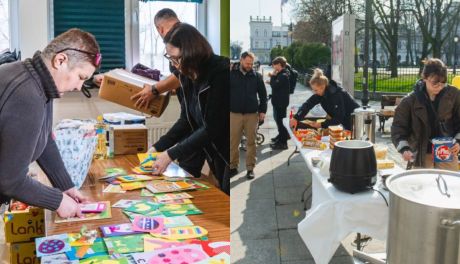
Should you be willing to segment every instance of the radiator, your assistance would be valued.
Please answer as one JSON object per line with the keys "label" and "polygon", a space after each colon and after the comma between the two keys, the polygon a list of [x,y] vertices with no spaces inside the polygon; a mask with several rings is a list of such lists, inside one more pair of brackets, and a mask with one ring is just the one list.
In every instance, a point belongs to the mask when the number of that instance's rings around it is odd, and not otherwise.
{"label": "radiator", "polygon": [[153,124],[148,126],[149,132],[149,144],[151,147],[151,145],[159,140],[161,136],[162,136],[167,133],[174,123],[162,123],[158,124]]}

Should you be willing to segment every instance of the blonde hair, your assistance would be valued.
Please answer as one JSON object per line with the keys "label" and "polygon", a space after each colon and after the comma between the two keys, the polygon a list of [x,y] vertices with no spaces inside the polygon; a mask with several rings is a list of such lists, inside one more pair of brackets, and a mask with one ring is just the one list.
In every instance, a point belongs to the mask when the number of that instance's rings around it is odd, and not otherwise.
{"label": "blonde hair", "polygon": [[329,80],[328,79],[324,74],[322,70],[318,68],[316,68],[315,67],[314,72],[309,82],[310,85],[323,85],[327,86],[329,84]]}

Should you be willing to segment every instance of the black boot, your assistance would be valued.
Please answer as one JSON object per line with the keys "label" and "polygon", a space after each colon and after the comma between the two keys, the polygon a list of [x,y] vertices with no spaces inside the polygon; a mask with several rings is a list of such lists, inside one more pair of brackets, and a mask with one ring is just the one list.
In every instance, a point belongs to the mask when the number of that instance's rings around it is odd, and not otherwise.
{"label": "black boot", "polygon": [[255,178],[255,174],[254,174],[253,170],[248,170],[246,176],[249,180],[251,180]]}

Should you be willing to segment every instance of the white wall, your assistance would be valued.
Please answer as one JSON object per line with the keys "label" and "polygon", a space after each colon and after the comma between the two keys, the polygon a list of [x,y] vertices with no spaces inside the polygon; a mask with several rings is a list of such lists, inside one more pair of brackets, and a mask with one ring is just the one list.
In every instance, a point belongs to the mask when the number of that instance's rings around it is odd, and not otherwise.
{"label": "white wall", "polygon": [[213,49],[214,53],[219,54],[220,54],[220,18],[220,0],[208,0],[207,3],[207,38]]}
{"label": "white wall", "polygon": [[18,24],[19,35],[18,36],[19,48],[22,54],[22,59],[32,57],[35,51],[43,49],[49,41],[48,38],[49,34],[48,17],[48,0],[18,0],[19,4],[18,15],[19,19]]}

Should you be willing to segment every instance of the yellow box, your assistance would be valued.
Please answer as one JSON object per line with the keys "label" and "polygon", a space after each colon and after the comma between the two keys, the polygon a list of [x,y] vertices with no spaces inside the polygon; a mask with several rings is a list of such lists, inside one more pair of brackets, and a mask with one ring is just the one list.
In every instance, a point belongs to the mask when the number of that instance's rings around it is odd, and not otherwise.
{"label": "yellow box", "polygon": [[27,209],[19,211],[9,211],[5,212],[4,217],[4,224],[5,222],[4,230],[6,242],[10,243],[19,242],[31,241],[37,237],[41,237],[45,235],[44,210],[45,209],[33,207],[28,207]]}
{"label": "yellow box", "polygon": [[14,243],[10,244],[10,263],[13,264],[39,264],[40,262],[38,258],[36,256],[36,251],[35,242],[22,242],[20,243]]}

